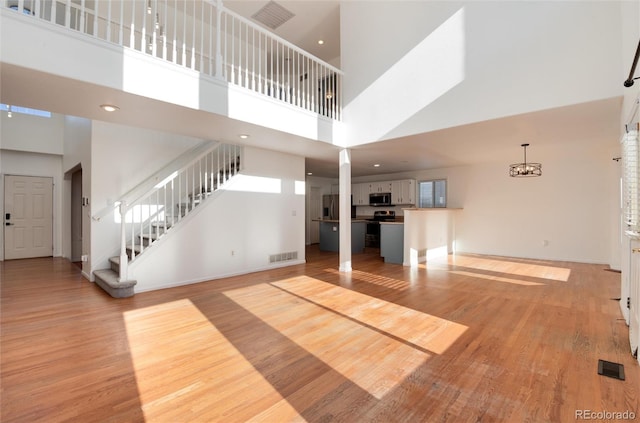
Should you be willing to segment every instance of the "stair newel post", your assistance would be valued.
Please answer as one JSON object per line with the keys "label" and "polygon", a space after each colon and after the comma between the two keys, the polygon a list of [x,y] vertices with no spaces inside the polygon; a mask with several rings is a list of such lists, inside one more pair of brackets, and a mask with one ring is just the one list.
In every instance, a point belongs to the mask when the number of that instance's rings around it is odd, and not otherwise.
{"label": "stair newel post", "polygon": [[128,280],[128,257],[126,251],[126,201],[122,200],[120,204],[121,233],[121,246],[119,268],[119,280],[124,281]]}

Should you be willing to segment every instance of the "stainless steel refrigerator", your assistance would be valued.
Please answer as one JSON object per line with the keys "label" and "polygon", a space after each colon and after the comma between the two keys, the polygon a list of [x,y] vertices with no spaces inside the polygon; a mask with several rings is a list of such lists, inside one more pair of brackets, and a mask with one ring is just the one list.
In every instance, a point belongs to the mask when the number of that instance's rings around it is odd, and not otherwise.
{"label": "stainless steel refrigerator", "polygon": [[[322,202],[323,211],[322,216],[323,219],[335,220],[339,219],[339,194],[331,194],[329,195],[323,195]],[[356,207],[352,203],[352,198],[351,201],[351,217],[355,219],[356,213]]]}

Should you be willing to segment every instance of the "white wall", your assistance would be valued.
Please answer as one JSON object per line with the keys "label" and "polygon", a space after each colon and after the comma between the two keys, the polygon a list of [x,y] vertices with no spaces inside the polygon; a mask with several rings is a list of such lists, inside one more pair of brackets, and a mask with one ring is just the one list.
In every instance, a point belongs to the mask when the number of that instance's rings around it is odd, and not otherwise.
{"label": "white wall", "polygon": [[63,155],[64,116],[56,114],[54,114],[49,118],[13,112],[11,118],[7,118],[7,113],[3,112],[0,118],[0,148],[2,149],[41,153]]}
{"label": "white wall", "polygon": [[[82,167],[82,193],[84,197],[91,198],[91,132],[92,122],[87,119],[70,116],[66,116],[64,120],[64,154],[62,164],[62,170],[65,177],[63,193],[63,211],[62,226],[64,257],[71,258],[71,172]],[[91,264],[91,203],[87,206],[82,207],[82,255],[88,255],[88,261],[83,263],[83,275],[90,280]]]}
{"label": "white wall", "polygon": [[[226,189],[219,191],[206,203],[187,216],[186,220],[165,236],[149,251],[133,262],[129,270],[129,277],[138,281],[136,292],[144,291],[214,279],[230,275],[247,273],[277,266],[269,264],[269,254],[297,251],[299,260],[285,264],[303,263],[305,258],[305,231],[304,158],[271,151],[245,147],[243,160],[245,165],[239,178],[230,182]],[[265,187],[263,178],[267,178],[267,186],[280,192],[261,192]]]}
{"label": "white wall", "polygon": [[[330,178],[311,176],[306,176],[307,187],[318,187],[321,191],[321,195],[326,195],[334,193],[337,194],[337,187],[339,183],[339,178]],[[332,193],[332,189],[336,191]]]}
{"label": "white wall", "polygon": [[347,138],[351,145],[414,134],[475,122],[618,96],[621,92],[620,2],[484,2],[363,1],[341,3],[341,64],[345,73],[344,90],[345,103],[344,120],[349,125]]}
{"label": "white wall", "polygon": [[614,234],[609,225],[611,212],[617,205],[611,203],[609,193],[617,188],[607,176],[615,164],[609,156],[598,159],[581,158],[572,162],[546,160],[543,164],[543,176],[539,178],[508,178],[504,168],[493,165],[480,165],[469,168],[466,186],[461,187],[465,192],[464,208],[456,225],[456,251],[519,257],[599,263],[608,263],[610,247]]}
{"label": "white wall", "polygon": [[[634,57],[635,52],[638,47],[638,39],[640,39],[640,2],[630,2],[624,2],[621,10],[622,34],[621,40],[622,62],[620,83],[628,77]],[[621,116],[621,136],[624,130],[624,125],[628,123],[637,100],[640,98],[640,80],[636,80],[634,86],[623,89],[624,100],[623,101],[623,110]],[[635,73],[636,77],[640,76],[640,67],[637,67]],[[640,115],[636,115],[637,120]]]}
{"label": "white wall", "polygon": [[[98,121],[93,121],[91,136],[91,170],[92,174],[91,185],[91,211],[94,216],[113,204],[129,191],[184,153],[200,144],[202,140],[178,135]],[[92,238],[91,247],[91,270],[109,268],[108,259],[120,250],[120,224],[116,223],[113,214],[98,221],[92,220],[91,225]]]}
{"label": "white wall", "polygon": [[[617,215],[619,202],[617,195],[619,187],[617,175],[619,165],[612,160],[613,155],[605,150],[599,151],[577,151],[573,160],[555,159],[551,156],[539,158],[543,165],[543,175],[538,178],[508,178],[508,163],[489,163],[473,166],[447,168],[394,174],[378,175],[375,180],[389,180],[411,178],[418,180],[447,179],[447,207],[462,208],[456,215],[456,251],[471,253],[595,263],[612,263],[611,246],[620,241],[611,223]],[[358,214],[367,214],[370,208],[358,208]],[[366,182],[370,178],[354,178],[354,182]]]}

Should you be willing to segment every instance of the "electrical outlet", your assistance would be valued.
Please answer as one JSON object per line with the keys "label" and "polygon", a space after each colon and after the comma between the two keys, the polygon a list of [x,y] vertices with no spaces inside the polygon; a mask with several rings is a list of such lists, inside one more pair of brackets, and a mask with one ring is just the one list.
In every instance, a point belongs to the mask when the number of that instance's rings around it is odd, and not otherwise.
{"label": "electrical outlet", "polygon": [[88,255],[82,255],[81,257],[81,261],[83,262],[87,262],[88,260]]}

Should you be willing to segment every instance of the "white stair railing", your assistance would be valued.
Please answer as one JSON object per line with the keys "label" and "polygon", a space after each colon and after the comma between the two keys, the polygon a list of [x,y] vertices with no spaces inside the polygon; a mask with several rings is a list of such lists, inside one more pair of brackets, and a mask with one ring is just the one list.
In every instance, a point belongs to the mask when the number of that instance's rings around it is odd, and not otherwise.
{"label": "white stair railing", "polygon": [[13,9],[18,13],[24,14],[80,32],[199,72],[235,85],[279,100],[335,120],[342,120],[342,72],[334,67],[224,7],[221,0],[134,0],[0,0],[0,4]]}
{"label": "white stair railing", "polygon": [[220,144],[199,156],[189,163],[173,173],[137,199],[129,203],[121,201],[119,205],[121,228],[120,261],[120,280],[128,280],[128,264],[150,247],[198,206],[240,171],[242,151],[240,146]]}

